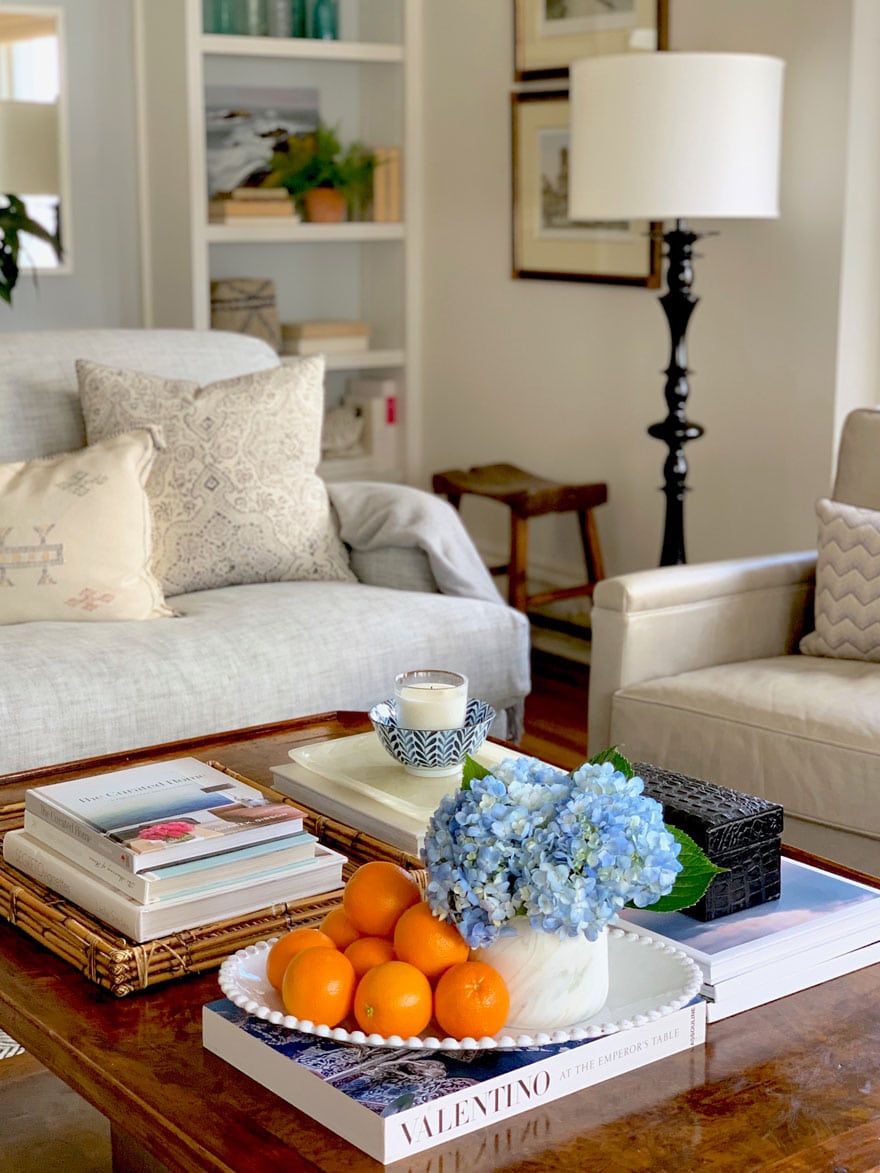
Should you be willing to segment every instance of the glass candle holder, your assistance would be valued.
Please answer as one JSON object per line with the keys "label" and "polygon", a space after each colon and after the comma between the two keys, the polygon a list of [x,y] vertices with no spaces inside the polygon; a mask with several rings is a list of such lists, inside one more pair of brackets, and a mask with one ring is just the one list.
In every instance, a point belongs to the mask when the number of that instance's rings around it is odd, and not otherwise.
{"label": "glass candle holder", "polygon": [[465,722],[468,694],[468,681],[466,676],[452,671],[422,669],[402,673],[395,677],[395,701],[398,722],[402,728],[429,730],[461,728]]}

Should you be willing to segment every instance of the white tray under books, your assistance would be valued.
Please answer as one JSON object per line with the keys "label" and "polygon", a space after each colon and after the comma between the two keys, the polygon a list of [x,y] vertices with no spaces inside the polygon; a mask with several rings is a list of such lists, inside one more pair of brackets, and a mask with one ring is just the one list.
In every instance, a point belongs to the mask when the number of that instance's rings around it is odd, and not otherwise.
{"label": "white tray under books", "polygon": [[427,1032],[406,1039],[317,1024],[285,1014],[281,998],[266,979],[266,958],[275,938],[241,949],[222,963],[218,980],[225,997],[251,1015],[276,1025],[339,1042],[378,1047],[405,1047],[439,1050],[509,1049],[594,1038],[664,1018],[691,1001],[699,993],[702,977],[699,967],[682,952],[659,940],[611,928],[609,934],[610,993],[604,1006],[594,1014],[562,1030],[532,1035],[503,1032],[479,1040],[440,1038]]}
{"label": "white tray under books", "polygon": [[[461,785],[461,773],[436,778],[411,775],[385,751],[374,731],[296,747],[288,752],[292,763],[273,767],[273,784],[276,789],[311,808],[372,835],[415,856],[420,854],[428,821],[444,796]],[[507,758],[524,756],[519,752],[487,740],[473,756],[481,764],[490,768]]]}

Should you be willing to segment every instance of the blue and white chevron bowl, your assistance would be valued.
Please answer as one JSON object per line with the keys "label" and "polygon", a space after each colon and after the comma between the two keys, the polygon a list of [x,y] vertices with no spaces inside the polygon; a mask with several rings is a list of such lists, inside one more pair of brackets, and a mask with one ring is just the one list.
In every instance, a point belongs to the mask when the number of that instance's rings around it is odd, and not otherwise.
{"label": "blue and white chevron bowl", "polygon": [[410,771],[418,773],[451,772],[463,762],[465,755],[476,752],[485,740],[496,713],[487,702],[475,699],[468,701],[464,727],[441,730],[420,730],[403,728],[398,723],[393,699],[378,703],[370,711],[369,716],[381,743],[387,752]]}

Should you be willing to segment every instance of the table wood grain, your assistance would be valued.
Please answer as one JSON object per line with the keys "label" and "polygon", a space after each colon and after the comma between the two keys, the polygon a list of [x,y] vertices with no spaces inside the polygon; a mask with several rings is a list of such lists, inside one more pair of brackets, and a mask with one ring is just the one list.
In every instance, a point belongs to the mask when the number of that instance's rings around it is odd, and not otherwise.
{"label": "table wood grain", "polygon": [[[707,1044],[395,1164],[394,1169],[418,1173],[524,1173],[599,1170],[603,1173],[773,1170],[779,1173],[860,1173],[880,1167],[880,966],[875,966],[708,1026]],[[201,1048],[201,1005],[220,996],[216,974],[188,978],[123,999],[114,998],[10,925],[0,926],[0,1026],[155,1157],[176,1173],[204,1170],[246,1173],[276,1169],[358,1173],[381,1168],[375,1161]],[[271,781],[271,765],[284,761],[292,744],[359,731],[366,726],[363,714],[326,714],[316,719],[143,752],[152,757],[190,753],[217,760],[260,781]],[[133,764],[144,756],[131,755],[50,772],[52,778]],[[19,796],[29,777],[0,778],[0,802]]]}

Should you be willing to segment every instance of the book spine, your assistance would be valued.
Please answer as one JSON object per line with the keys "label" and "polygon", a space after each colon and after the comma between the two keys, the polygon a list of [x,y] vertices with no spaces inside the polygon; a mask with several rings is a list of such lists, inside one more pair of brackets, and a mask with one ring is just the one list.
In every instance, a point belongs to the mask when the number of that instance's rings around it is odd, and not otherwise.
{"label": "book spine", "polygon": [[29,811],[51,825],[81,846],[87,847],[102,857],[110,860],[126,870],[134,871],[134,861],[131,854],[98,831],[57,807],[41,795],[38,789],[28,789],[25,795],[25,813]]}
{"label": "book spine", "polygon": [[66,833],[52,823],[26,809],[24,819],[24,830],[33,839],[50,848],[71,862],[89,871],[103,883],[127,897],[141,903],[148,903],[151,899],[151,882],[144,877],[129,870],[109,857],[98,852],[87,843]]}
{"label": "book spine", "polygon": [[203,1042],[206,1049],[226,1060],[239,1070],[380,1161],[389,1163],[498,1123],[529,1110],[672,1055],[700,1046],[705,1041],[706,1003],[700,1000],[653,1022],[586,1042],[583,1046],[560,1051],[503,1075],[477,1083],[428,1103],[386,1117],[375,1114],[261,1040],[257,1039],[207,1006],[203,1010]]}
{"label": "book spine", "polygon": [[14,830],[7,833],[3,841],[3,856],[7,863],[35,879],[63,897],[132,939],[141,940],[144,930],[142,906],[136,904],[75,866],[52,858],[49,852],[30,840],[23,830]]}
{"label": "book spine", "polygon": [[349,379],[346,401],[358,407],[363,414],[366,423],[364,441],[368,452],[380,469],[393,469],[397,467],[399,457],[398,448],[398,431],[396,427],[399,386],[396,380],[390,379]]}
{"label": "book spine", "polygon": [[506,1119],[702,1044],[706,1034],[706,1002],[699,1000],[657,1021],[598,1038],[583,1048],[560,1052],[523,1069],[386,1118],[382,1160],[388,1163],[412,1155]]}

